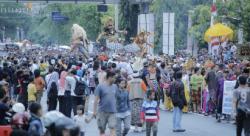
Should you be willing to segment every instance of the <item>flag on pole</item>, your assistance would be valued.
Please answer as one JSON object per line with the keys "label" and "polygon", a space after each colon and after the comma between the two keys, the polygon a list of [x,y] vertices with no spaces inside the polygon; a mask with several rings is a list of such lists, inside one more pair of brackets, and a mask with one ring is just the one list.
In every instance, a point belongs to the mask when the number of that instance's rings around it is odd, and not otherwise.
{"label": "flag on pole", "polygon": [[211,14],[214,16],[218,15],[217,14],[217,8],[214,2],[211,7]]}

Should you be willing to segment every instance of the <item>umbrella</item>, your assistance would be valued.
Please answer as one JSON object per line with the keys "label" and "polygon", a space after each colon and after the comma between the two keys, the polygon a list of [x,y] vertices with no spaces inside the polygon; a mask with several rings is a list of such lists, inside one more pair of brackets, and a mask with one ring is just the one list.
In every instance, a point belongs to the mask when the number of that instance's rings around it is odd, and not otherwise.
{"label": "umbrella", "polygon": [[111,50],[119,50],[123,49],[123,48],[122,44],[118,43],[110,42],[107,43],[107,48]]}
{"label": "umbrella", "polygon": [[225,37],[231,39],[233,38],[233,30],[227,26],[224,25],[220,23],[218,23],[214,25],[209,28],[205,33],[204,40],[208,42],[209,42],[213,39],[211,38],[218,37]]}
{"label": "umbrella", "polygon": [[132,52],[132,53],[140,51],[140,49],[137,44],[133,43],[132,44],[126,45],[124,48],[125,51],[128,52]]}

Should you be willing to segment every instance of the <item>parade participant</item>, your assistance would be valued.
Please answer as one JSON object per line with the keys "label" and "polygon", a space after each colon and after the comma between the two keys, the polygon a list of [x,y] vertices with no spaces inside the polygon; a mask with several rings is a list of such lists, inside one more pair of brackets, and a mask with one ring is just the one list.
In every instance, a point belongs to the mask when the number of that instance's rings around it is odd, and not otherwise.
{"label": "parade participant", "polygon": [[99,35],[97,39],[96,40],[97,43],[101,42],[99,40],[103,37],[110,42],[119,42],[115,40],[119,40],[114,37],[115,35],[115,34],[119,33],[117,34],[125,34],[128,32],[126,31],[115,30],[114,22],[112,18],[111,17],[109,18],[108,19],[103,29],[103,32],[100,34]]}
{"label": "parade participant", "polygon": [[[212,111],[212,114],[215,110],[216,98],[216,92],[217,86],[216,86],[217,84],[216,75],[214,67],[216,66],[212,65],[205,78],[206,83],[208,86],[208,91],[209,93],[207,99],[207,105],[211,105],[210,106],[205,106],[207,107],[207,113],[211,113]],[[210,107],[212,108],[210,109],[209,107]]]}
{"label": "parade participant", "polygon": [[30,120],[29,121],[28,135],[31,136],[42,136],[44,132],[43,129],[43,125],[41,120],[40,117],[42,117],[42,108],[40,104],[36,103],[32,103],[29,108],[31,116]]}
{"label": "parade participant", "polygon": [[146,123],[146,136],[151,136],[151,131],[153,132],[153,136],[157,136],[158,128],[158,123],[160,118],[159,113],[159,109],[157,101],[154,100],[155,94],[156,93],[152,90],[148,90],[147,93],[147,100],[144,101],[142,105],[141,115],[141,119],[142,125],[145,121]]}
{"label": "parade participant", "polygon": [[[127,83],[126,79],[122,78],[123,77],[119,77],[116,79],[116,83],[118,87],[118,89],[116,93],[116,99],[117,115],[116,113],[117,121],[116,136],[126,136],[128,133],[130,129],[131,117],[130,107],[129,94],[127,88],[126,90],[127,84]],[[122,129],[122,122],[124,125],[124,129]]]}
{"label": "parade participant", "polygon": [[148,32],[141,32],[135,37],[134,42],[140,49],[140,54],[141,52],[140,56],[143,57],[144,55],[144,54],[148,53],[148,46],[152,48],[154,47],[152,44],[148,43],[148,37],[152,34]]}
{"label": "parade participant", "polygon": [[45,85],[45,81],[44,80],[40,75],[40,69],[39,71],[38,69],[34,71],[34,77],[35,75],[34,83],[36,87],[37,93],[36,92],[37,99],[37,103],[40,103],[41,102],[41,98],[42,98]]}
{"label": "parade participant", "polygon": [[131,105],[131,125],[135,126],[135,132],[139,132],[142,130],[137,127],[142,127],[141,121],[140,118],[140,112],[144,97],[145,97],[145,93],[147,89],[147,87],[143,80],[141,79],[140,78],[139,74],[138,72],[133,74],[133,78],[132,80],[128,82],[129,98]]}
{"label": "parade participant", "polygon": [[239,87],[235,90],[234,95],[233,102],[234,100],[234,105],[233,110],[234,108],[234,113],[236,113],[236,132],[237,136],[241,136],[243,128],[244,128],[245,136],[249,136],[250,134],[250,116],[249,118],[250,110],[250,90],[248,86],[247,85],[247,77],[245,76],[240,76],[238,80],[239,82]]}
{"label": "parade participant", "polygon": [[88,41],[86,31],[81,26],[77,24],[73,24],[72,29],[71,27],[72,35],[72,45],[71,52],[77,49],[78,49],[79,52],[87,59],[89,58],[88,49]]}
{"label": "parade participant", "polygon": [[58,90],[58,85],[59,75],[51,65],[49,68],[48,75],[46,75],[45,79],[47,87],[47,88],[46,92],[48,93],[47,100],[48,107],[48,111],[55,110],[57,106]]}
{"label": "parade participant", "polygon": [[[123,46],[120,44],[122,44],[124,40],[123,40],[119,37],[121,33],[121,35],[123,35],[127,34],[127,32],[125,29],[124,31],[120,30],[116,30],[115,28],[113,19],[110,17],[105,23],[103,29],[103,30],[98,36],[96,40],[96,43],[100,44],[102,50],[103,48],[110,57],[112,55],[111,52],[107,52],[106,48],[107,49],[115,51],[117,51],[117,47],[119,46]],[[113,51],[112,53],[114,53]]]}
{"label": "parade participant", "polygon": [[[182,81],[184,85],[184,86],[185,97],[188,104],[190,101],[190,85],[189,76],[187,70],[183,70],[183,74]],[[187,105],[186,107],[185,105],[182,111],[185,113],[188,113],[189,111],[189,106]],[[203,77],[203,81],[204,83],[204,79]]]}
{"label": "parade participant", "polygon": [[200,69],[196,67],[194,70],[194,73],[191,77],[190,85],[191,85],[192,102],[193,106],[192,105],[193,109],[193,112],[196,112],[194,113],[199,112],[197,113],[201,112],[201,91],[203,87],[202,86],[203,80],[204,80],[202,76],[200,74]]}
{"label": "parade participant", "polygon": [[[115,84],[114,86],[115,78],[115,73],[111,71],[108,71],[106,76],[106,80],[103,84],[99,84],[96,89],[95,92],[94,110],[93,115],[95,117],[97,117],[97,124],[99,129],[100,135],[100,136],[104,136],[105,134],[106,127],[107,123],[110,130],[110,134],[111,136],[115,136],[116,134],[115,130],[116,124],[116,120],[115,113],[117,112],[116,107],[116,101],[115,96],[117,88]],[[97,111],[97,106],[99,102],[98,110]]]}
{"label": "parade participant", "polygon": [[171,97],[174,108],[173,109],[173,132],[185,132],[185,129],[182,129],[181,125],[182,115],[182,110],[185,105],[187,105],[187,104],[184,91],[184,85],[182,81],[181,80],[182,76],[182,72],[181,71],[177,71],[176,73],[175,80],[172,84],[171,82],[170,91],[170,97]]}

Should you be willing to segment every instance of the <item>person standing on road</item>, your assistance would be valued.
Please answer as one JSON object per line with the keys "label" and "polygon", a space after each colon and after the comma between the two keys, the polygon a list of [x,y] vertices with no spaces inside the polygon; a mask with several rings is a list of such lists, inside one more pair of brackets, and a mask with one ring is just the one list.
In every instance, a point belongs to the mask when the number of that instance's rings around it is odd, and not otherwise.
{"label": "person standing on road", "polygon": [[32,103],[36,102],[37,98],[36,96],[37,92],[34,82],[34,78],[32,77],[31,76],[29,80],[30,82],[28,85],[27,91],[28,93],[28,105],[29,107]]}
{"label": "person standing on road", "polygon": [[[207,106],[207,113],[211,112],[213,113],[215,112],[215,108],[216,104],[215,106],[217,100],[216,99],[216,93],[217,85],[216,74],[214,68],[214,66],[212,66],[210,70],[207,74],[205,78],[206,82],[206,83],[208,86],[208,93],[207,104],[206,108]],[[211,109],[209,109],[210,106],[208,105],[211,105]]]}
{"label": "person standing on road", "polygon": [[146,85],[142,79],[140,79],[139,73],[134,73],[133,76],[134,77],[130,82],[129,80],[128,86],[129,94],[129,98],[131,105],[131,123],[134,127],[135,125],[135,132],[140,132],[139,127],[143,127],[142,126],[140,118],[141,107],[142,107],[144,96],[145,98],[145,93],[147,89]]}
{"label": "person standing on road", "polygon": [[[130,107],[129,94],[126,88],[127,86],[127,82],[125,78],[119,77],[116,81],[116,83],[118,87],[118,89],[116,93],[116,99],[117,105],[116,103],[117,109],[117,115],[116,113],[117,121],[116,136],[126,136],[130,129],[131,117]],[[122,128],[122,121],[124,124],[124,128],[123,130]],[[123,131],[122,133],[122,129]]]}
{"label": "person standing on road", "polygon": [[[105,135],[106,125],[108,124],[110,130],[111,136],[116,136],[115,128],[116,126],[116,119],[115,114],[117,110],[116,109],[116,98],[115,98],[117,87],[118,86],[114,85],[115,77],[116,74],[114,72],[110,71],[108,71],[106,76],[106,80],[103,84],[99,84],[96,89],[95,91],[95,95],[94,108],[93,117],[97,117],[97,124],[99,129],[100,135],[100,136],[104,136]],[[97,112],[97,106],[99,103],[98,110]]]}
{"label": "person standing on road", "polygon": [[46,91],[48,94],[47,99],[48,107],[48,111],[55,110],[57,106],[58,89],[58,85],[59,75],[54,69],[51,65],[49,68],[49,73],[45,78],[47,86],[47,91]]}
{"label": "person standing on road", "polygon": [[243,128],[244,128],[245,136],[250,136],[250,89],[247,85],[247,77],[245,76],[240,76],[238,80],[239,86],[235,91],[234,94],[234,111],[236,114],[236,125],[237,127],[236,132],[237,136],[241,136]]}
{"label": "person standing on road", "polygon": [[37,93],[37,103],[40,103],[41,101],[41,97],[42,99],[44,89],[45,83],[44,79],[40,76],[40,70],[36,69],[34,72],[34,76],[35,76],[34,82],[36,87]]}
{"label": "person standing on road", "polygon": [[151,136],[151,129],[153,132],[153,136],[157,136],[158,127],[159,115],[159,109],[157,101],[154,100],[155,96],[155,91],[151,90],[148,90],[147,93],[147,100],[144,101],[142,107],[141,115],[141,119],[142,125],[145,121],[146,123],[146,136]]}
{"label": "person standing on road", "polygon": [[200,70],[197,66],[194,70],[194,74],[191,77],[191,82],[190,80],[191,86],[192,102],[193,112],[197,113],[201,113],[201,94],[203,79],[202,75],[200,74]]}
{"label": "person standing on road", "polygon": [[77,82],[79,81],[82,81],[83,83],[83,79],[81,77],[77,76],[77,72],[76,70],[72,70],[71,72],[73,75],[74,80],[75,78],[74,88],[72,88],[73,90],[73,92],[71,92],[72,100],[72,107],[74,115],[78,114],[77,113],[77,106],[80,105],[85,105],[84,103],[84,99],[83,97],[85,96],[81,95],[77,95],[75,92],[75,89],[80,86],[77,86]]}
{"label": "person standing on road", "polygon": [[59,104],[59,112],[64,113],[65,113],[65,108],[66,106],[64,98],[65,92],[65,87],[66,77],[68,73],[67,72],[63,67],[62,70],[62,71],[60,75],[59,84],[58,98]]}
{"label": "person standing on road", "polygon": [[65,106],[65,111],[64,115],[70,118],[71,117],[72,107],[73,106],[72,103],[73,105],[72,101],[75,88],[76,84],[76,81],[74,77],[76,73],[76,71],[71,69],[72,70],[69,70],[68,74],[65,79],[65,91],[64,98],[65,104],[66,108]]}
{"label": "person standing on road", "polygon": [[176,71],[175,78],[176,78],[175,81],[173,81],[170,87],[170,97],[171,97],[174,108],[173,109],[173,132],[185,132],[185,129],[182,129],[181,127],[182,111],[183,107],[187,105],[187,104],[184,91],[184,85],[182,81],[181,82],[182,77],[182,73],[183,72],[179,71],[177,73]]}

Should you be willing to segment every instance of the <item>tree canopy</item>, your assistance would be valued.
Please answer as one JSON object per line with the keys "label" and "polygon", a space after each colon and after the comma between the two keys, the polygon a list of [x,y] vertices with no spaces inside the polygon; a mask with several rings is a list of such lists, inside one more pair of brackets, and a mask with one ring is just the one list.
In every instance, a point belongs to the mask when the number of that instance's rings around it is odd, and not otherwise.
{"label": "tree canopy", "polygon": [[[114,7],[110,4],[108,8],[108,12],[104,13],[98,13],[96,4],[66,4],[62,4],[56,3],[58,4],[49,4],[44,8],[39,11],[39,14],[32,16],[28,14],[19,13],[19,14],[16,13],[0,14],[2,18],[0,18],[0,26],[6,26],[6,34],[13,39],[15,39],[16,31],[16,27],[20,27],[24,28],[25,34],[25,38],[29,39],[33,42],[38,43],[53,43],[64,44],[68,45],[70,43],[71,33],[71,28],[74,23],[78,24],[82,26],[86,31],[89,39],[95,41],[96,37],[101,30],[102,25],[108,16],[114,17]],[[68,21],[56,22],[52,20],[51,13],[54,11],[59,11],[63,16],[68,17]],[[22,4],[5,3],[1,6],[13,8],[22,7],[26,6]]]}

